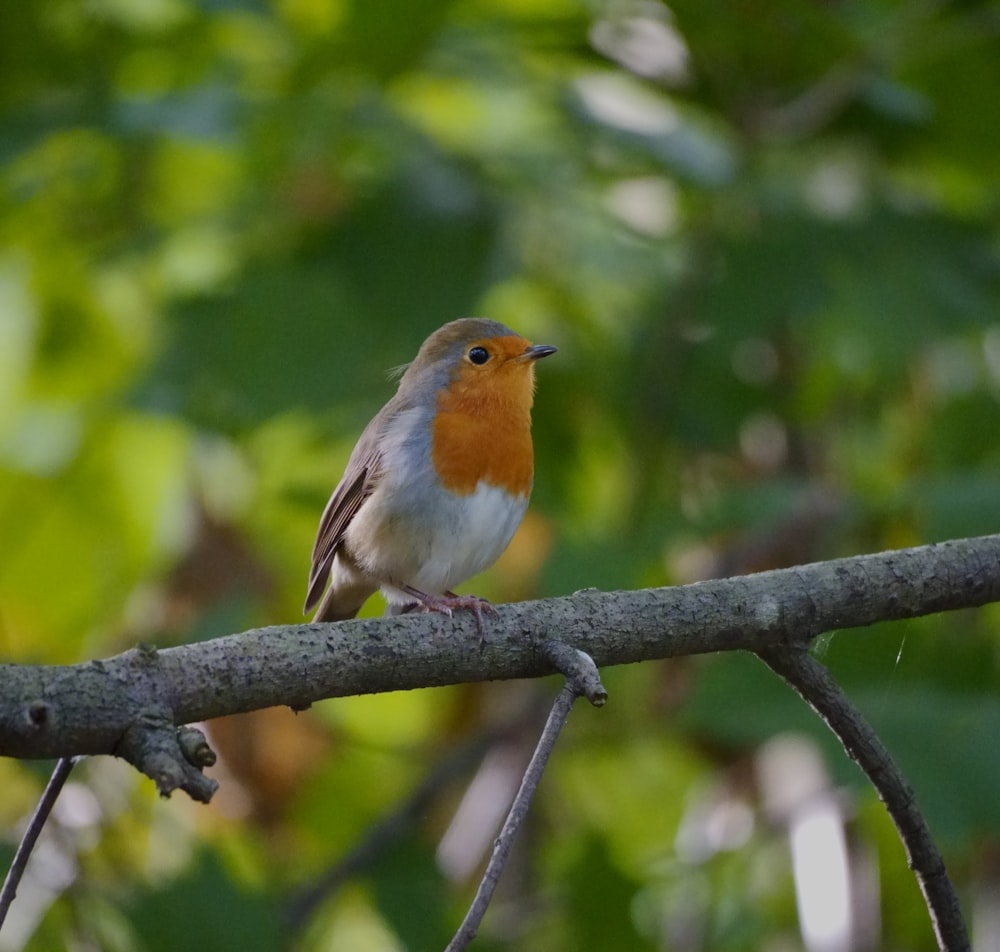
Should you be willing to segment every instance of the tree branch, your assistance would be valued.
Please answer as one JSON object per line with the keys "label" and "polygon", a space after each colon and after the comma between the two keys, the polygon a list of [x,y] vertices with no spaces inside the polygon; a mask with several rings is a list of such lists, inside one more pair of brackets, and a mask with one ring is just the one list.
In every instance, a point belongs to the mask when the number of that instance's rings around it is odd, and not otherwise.
{"label": "tree branch", "polygon": [[60,758],[57,762],[35,811],[30,820],[16,852],[0,892],[0,930],[6,920],[6,916],[15,897],[34,847],[75,764],[75,757]]}
{"label": "tree branch", "polygon": [[[216,785],[200,772],[215,759],[199,732],[176,725],[281,704],[300,709],[321,698],[494,679],[536,677],[561,669],[569,680],[550,718],[554,738],[575,696],[582,693],[598,705],[606,699],[595,670],[583,664],[587,654],[600,666],[732,649],[752,650],[801,692],[832,727],[878,789],[896,823],[924,891],[941,948],[963,950],[969,946],[951,885],[907,786],[882,747],[823,668],[805,650],[812,639],[824,632],[1000,601],[1000,534],[670,588],[612,593],[587,590],[566,598],[500,606],[482,639],[474,618],[415,615],[327,624],[277,626],[161,651],[140,647],[107,660],[64,667],[0,665],[0,755],[39,758],[101,753],[118,754],[154,778],[164,795],[179,786],[197,799],[209,800]],[[477,901],[455,942],[472,938],[496,877]],[[535,757],[542,766],[552,746],[542,743]],[[538,778],[526,778],[521,789],[533,790]],[[527,807],[520,794],[511,815]],[[550,630],[562,633],[559,642],[546,636]]]}
{"label": "tree branch", "polygon": [[896,827],[928,908],[939,947],[946,952],[968,952],[970,945],[958,900],[946,871],[944,862],[917,806],[914,793],[872,728],[848,699],[827,669],[804,649],[797,647],[786,651],[770,649],[759,652],[761,659],[792,686],[816,712],[838,738],[851,758],[859,765],[877,791]]}
{"label": "tree branch", "polygon": [[543,647],[550,631],[560,632],[560,640],[591,655],[598,667],[739,648],[757,652],[792,644],[804,644],[826,631],[980,605],[1000,600],[1000,534],[675,587],[611,593],[586,590],[564,598],[504,605],[488,620],[486,641],[482,643],[471,616],[408,615],[337,623],[274,626],[164,650],[135,649],[106,660],[67,666],[0,665],[0,756],[51,758],[84,754],[119,754],[134,762],[127,732],[150,723],[178,725],[275,705],[303,708],[323,698],[487,680],[540,677],[555,670]]}
{"label": "tree branch", "polygon": [[555,701],[502,828],[494,843],[494,848],[472,904],[458,930],[444,952],[462,952],[474,939],[503,872],[515,838],[525,818],[552,751],[577,697],[584,696],[595,706],[603,706],[607,699],[607,693],[601,683],[597,667],[587,655],[556,642],[548,642],[545,647],[546,653],[566,676],[566,681]]}

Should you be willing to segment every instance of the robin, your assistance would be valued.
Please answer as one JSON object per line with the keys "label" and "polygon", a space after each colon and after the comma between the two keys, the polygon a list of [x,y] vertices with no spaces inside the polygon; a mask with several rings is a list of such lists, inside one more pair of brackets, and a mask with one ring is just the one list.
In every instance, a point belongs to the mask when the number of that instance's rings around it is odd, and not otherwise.
{"label": "robin", "polygon": [[493,564],[508,545],[525,512],[533,482],[533,449],[530,430],[535,361],[557,351],[553,345],[534,345],[499,322],[468,317],[448,323],[429,336],[403,374],[396,393],[365,428],[322,515],[314,548],[304,613],[318,603],[315,621],[336,621],[354,618],[369,596],[380,588],[387,602],[387,615],[417,610],[451,613],[453,609],[472,609],[481,627],[482,613],[490,604],[477,596],[457,596],[452,589]]}

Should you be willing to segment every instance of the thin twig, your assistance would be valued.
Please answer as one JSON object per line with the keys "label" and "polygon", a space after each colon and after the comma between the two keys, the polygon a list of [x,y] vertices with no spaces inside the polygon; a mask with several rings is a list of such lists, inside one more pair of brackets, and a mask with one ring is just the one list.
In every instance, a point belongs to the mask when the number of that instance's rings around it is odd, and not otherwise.
{"label": "thin twig", "polygon": [[546,657],[566,674],[567,680],[555,700],[502,829],[494,844],[494,848],[475,897],[460,927],[444,952],[463,952],[474,939],[505,867],[513,842],[528,811],[530,804],[555,744],[577,697],[585,696],[596,706],[602,706],[607,697],[592,659],[587,654],[550,640],[541,646]]}
{"label": "thin twig", "polygon": [[34,847],[77,758],[65,757],[58,760],[32,817],[18,847],[0,892],[0,930],[5,922],[6,916],[13,901]]}
{"label": "thin twig", "polygon": [[567,683],[561,690],[554,703],[500,834],[495,841],[493,851],[475,897],[459,929],[444,952],[460,952],[468,947],[475,936],[498,883],[517,833],[526,815],[532,799],[552,750],[577,696],[576,692]]}
{"label": "thin twig", "polygon": [[859,765],[876,789],[895,825],[927,905],[939,949],[943,952],[969,952],[970,942],[957,897],[942,859],[916,803],[914,793],[872,728],[847,698],[829,671],[801,645],[783,649],[768,649],[757,652],[762,660],[792,686],[814,709],[838,738],[853,760]]}

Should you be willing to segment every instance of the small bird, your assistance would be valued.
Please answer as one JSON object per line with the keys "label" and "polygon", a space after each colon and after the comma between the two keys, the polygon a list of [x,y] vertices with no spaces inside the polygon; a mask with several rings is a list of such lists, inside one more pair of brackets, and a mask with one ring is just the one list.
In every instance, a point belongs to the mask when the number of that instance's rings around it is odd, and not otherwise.
{"label": "small bird", "polygon": [[557,351],[552,345],[534,345],[499,322],[480,318],[466,318],[449,322],[429,336],[402,375],[396,393],[365,428],[321,517],[314,548],[304,613],[319,602],[314,621],[335,621],[353,618],[371,594],[380,589],[387,602],[387,615],[416,610],[452,613],[453,608],[472,610],[482,631],[482,611],[491,607],[483,598],[455,595],[454,587],[493,564],[509,543],[526,510],[533,481],[533,451],[530,412],[534,398],[534,362]]}

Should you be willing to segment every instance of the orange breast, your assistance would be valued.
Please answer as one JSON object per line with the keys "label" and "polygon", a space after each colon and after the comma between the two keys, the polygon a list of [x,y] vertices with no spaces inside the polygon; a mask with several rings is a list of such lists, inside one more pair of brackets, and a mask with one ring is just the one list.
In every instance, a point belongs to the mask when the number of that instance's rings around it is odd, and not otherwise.
{"label": "orange breast", "polygon": [[444,486],[456,494],[467,495],[474,491],[480,481],[505,489],[515,495],[527,495],[531,489],[533,474],[533,449],[530,430],[530,411],[533,394],[533,369],[530,363],[504,367],[505,371],[485,381],[478,378],[457,380],[438,396],[438,410],[432,433],[432,460]]}

